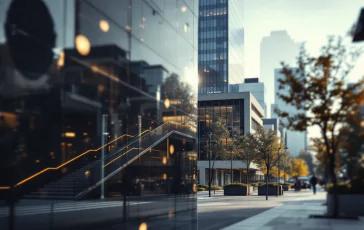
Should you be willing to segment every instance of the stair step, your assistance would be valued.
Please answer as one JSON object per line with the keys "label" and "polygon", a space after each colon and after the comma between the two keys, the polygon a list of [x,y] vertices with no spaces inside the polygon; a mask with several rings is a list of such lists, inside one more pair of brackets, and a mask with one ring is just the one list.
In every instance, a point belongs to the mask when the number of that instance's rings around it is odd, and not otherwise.
{"label": "stair step", "polygon": [[79,193],[80,192],[72,191],[44,191],[40,192],[33,192],[29,195],[47,196],[52,195],[65,196],[63,195],[68,196],[72,196]]}
{"label": "stair step", "polygon": [[42,199],[51,200],[49,199],[58,200],[74,200],[75,198],[75,196],[47,196],[31,195],[25,195],[24,198],[27,199]]}

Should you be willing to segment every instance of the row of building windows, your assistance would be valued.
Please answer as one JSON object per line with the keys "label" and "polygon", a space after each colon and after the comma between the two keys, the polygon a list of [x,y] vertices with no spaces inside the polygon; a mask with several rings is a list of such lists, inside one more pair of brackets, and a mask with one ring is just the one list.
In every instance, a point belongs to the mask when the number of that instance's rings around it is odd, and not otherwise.
{"label": "row of building windows", "polygon": [[219,56],[218,54],[223,53],[227,53],[228,49],[226,48],[218,48],[220,49],[215,49],[203,50],[199,50],[199,54],[216,54],[218,56]]}
{"label": "row of building windows", "polygon": [[227,40],[228,35],[227,32],[226,27],[223,28],[225,29],[219,30],[216,28],[210,28],[213,29],[208,31],[202,30],[200,30],[199,33],[200,38],[199,40],[214,38],[225,38]]}
{"label": "row of building windows", "polygon": [[207,61],[218,60],[222,60],[227,59],[227,53],[222,53],[220,54],[203,54],[199,55],[199,61]]}
{"label": "row of building windows", "polygon": [[200,3],[200,7],[207,7],[217,5],[222,4],[226,5],[228,0],[200,0],[199,3]]}
{"label": "row of building windows", "polygon": [[214,8],[208,9],[201,11],[200,12],[200,17],[204,17],[207,18],[212,17],[216,17],[224,15],[227,15],[226,7],[221,7],[223,8]]}
{"label": "row of building windows", "polygon": [[199,46],[199,50],[209,50],[214,49],[227,48],[227,41],[225,40],[226,41],[222,41],[216,42],[217,41],[206,42],[202,42],[198,44]]}
{"label": "row of building windows", "polygon": [[256,116],[257,114],[260,118],[261,117],[263,116],[253,104],[252,105],[252,109],[255,114],[256,112]]}
{"label": "row of building windows", "polygon": [[225,70],[227,70],[227,63],[220,63],[209,65],[207,65],[203,62],[199,62],[198,68],[201,73],[204,72],[216,72],[221,73]]}

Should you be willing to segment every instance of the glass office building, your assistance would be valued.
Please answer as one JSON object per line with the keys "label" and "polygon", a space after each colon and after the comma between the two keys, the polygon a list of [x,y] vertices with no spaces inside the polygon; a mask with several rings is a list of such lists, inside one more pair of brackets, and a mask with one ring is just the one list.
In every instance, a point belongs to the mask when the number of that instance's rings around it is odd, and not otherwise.
{"label": "glass office building", "polygon": [[0,164],[0,202],[19,209],[25,199],[32,199],[31,204],[23,209],[36,210],[29,215],[11,214],[2,219],[1,225],[5,230],[15,225],[17,229],[72,229],[78,228],[97,229],[197,229],[197,197],[196,193],[197,153],[197,42],[198,2],[189,0],[181,1],[110,0],[106,3],[98,0],[0,0],[0,150],[2,157]]}
{"label": "glass office building", "polygon": [[198,42],[198,61],[199,87],[198,94],[224,93],[228,93],[228,84],[237,83],[241,83],[244,76],[243,60],[244,54],[244,31],[242,23],[242,12],[238,10],[242,8],[243,1],[233,0],[199,0],[199,7]]}

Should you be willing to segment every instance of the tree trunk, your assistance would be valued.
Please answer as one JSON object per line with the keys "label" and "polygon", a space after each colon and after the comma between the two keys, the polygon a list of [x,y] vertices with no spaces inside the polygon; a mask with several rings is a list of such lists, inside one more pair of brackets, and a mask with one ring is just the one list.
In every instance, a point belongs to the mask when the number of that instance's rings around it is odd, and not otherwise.
{"label": "tree trunk", "polygon": [[249,168],[247,168],[246,179],[246,184],[250,183],[248,182]]}
{"label": "tree trunk", "polygon": [[266,182],[266,200],[268,200],[268,179],[269,171],[269,167],[267,167],[267,171]]}
{"label": "tree trunk", "polygon": [[330,157],[330,166],[329,170],[330,170],[331,183],[333,183],[333,187],[334,205],[334,211],[333,215],[334,217],[338,217],[339,215],[339,201],[337,189],[337,179],[335,171],[335,154],[331,154]]}
{"label": "tree trunk", "polygon": [[232,166],[233,160],[231,156],[231,183],[233,183],[233,171]]}

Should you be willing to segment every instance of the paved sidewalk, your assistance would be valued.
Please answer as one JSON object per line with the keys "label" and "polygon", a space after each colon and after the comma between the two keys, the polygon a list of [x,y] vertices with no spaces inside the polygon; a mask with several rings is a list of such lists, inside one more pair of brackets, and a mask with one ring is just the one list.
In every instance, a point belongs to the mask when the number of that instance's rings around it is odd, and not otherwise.
{"label": "paved sidewalk", "polygon": [[326,206],[323,205],[326,200],[326,193],[321,192],[315,195],[309,194],[302,194],[302,196],[294,200],[295,201],[285,202],[283,205],[277,206],[264,212],[223,229],[226,230],[268,230],[281,229],[285,230],[292,229],[299,230],[303,229],[310,230],[322,229],[329,230],[340,230],[344,229],[357,230],[364,230],[364,218],[360,218],[360,220],[347,220],[339,219],[341,220],[329,219],[313,219],[308,217],[311,215],[319,215],[324,214],[326,210]]}

